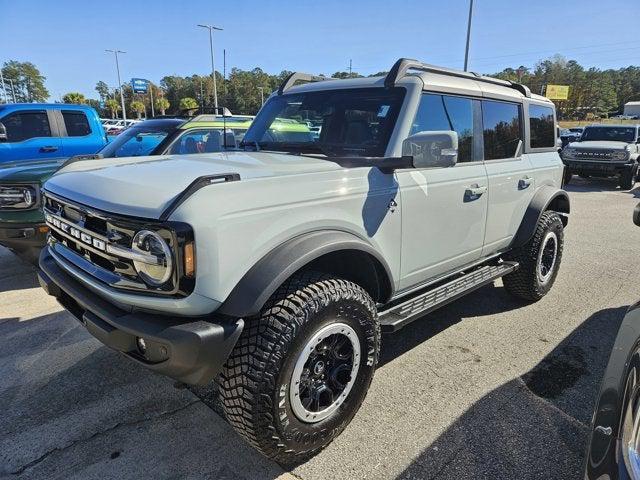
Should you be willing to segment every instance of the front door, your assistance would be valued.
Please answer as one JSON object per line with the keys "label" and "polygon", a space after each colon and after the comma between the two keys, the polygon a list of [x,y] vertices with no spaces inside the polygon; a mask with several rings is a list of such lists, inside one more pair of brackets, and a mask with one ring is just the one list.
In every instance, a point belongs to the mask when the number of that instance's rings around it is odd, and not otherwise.
{"label": "front door", "polygon": [[7,141],[0,142],[0,164],[17,160],[61,157],[63,155],[60,139],[57,135],[57,128],[52,126],[51,115],[45,110],[35,110],[23,110],[10,113],[0,119],[7,131]]}
{"label": "front door", "polygon": [[401,195],[402,218],[401,289],[415,285],[449,272],[479,259],[482,253],[488,204],[488,183],[485,167],[481,160],[481,143],[476,141],[479,127],[479,100],[463,97],[426,93],[422,97],[411,132],[452,130],[457,132],[459,138],[458,163],[453,167],[397,171]]}

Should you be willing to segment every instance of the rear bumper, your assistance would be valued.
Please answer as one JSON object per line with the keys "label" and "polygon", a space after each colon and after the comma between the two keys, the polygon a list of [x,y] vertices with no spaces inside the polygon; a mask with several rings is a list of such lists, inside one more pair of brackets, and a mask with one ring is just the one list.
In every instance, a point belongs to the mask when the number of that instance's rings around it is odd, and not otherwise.
{"label": "rear bumper", "polygon": [[[244,324],[243,319],[233,320],[210,318],[176,317],[124,311],[94,293],[64,271],[45,248],[40,255],[38,276],[40,284],[47,293],[53,296],[86,327],[89,332],[102,343],[149,369],[188,384],[205,384],[218,375],[241,334]],[[138,341],[141,337],[147,347],[141,351]]]}
{"label": "rear bumper", "polygon": [[637,166],[633,163],[602,162],[590,161],[562,160],[566,169],[572,173],[581,175],[608,176],[619,175],[624,172],[634,168]]}
{"label": "rear bumper", "polygon": [[45,223],[34,223],[20,224],[0,222],[0,244],[9,248],[20,251],[25,251],[31,249],[41,249],[46,243],[47,232]]}

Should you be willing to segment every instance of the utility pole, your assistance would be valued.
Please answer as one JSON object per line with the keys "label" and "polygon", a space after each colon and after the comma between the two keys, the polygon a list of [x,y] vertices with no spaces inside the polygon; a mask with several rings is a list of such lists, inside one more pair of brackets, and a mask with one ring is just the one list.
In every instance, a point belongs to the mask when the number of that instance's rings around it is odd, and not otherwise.
{"label": "utility pole", "polygon": [[468,23],[467,30],[466,44],[465,53],[464,67],[464,71],[468,71],[468,59],[470,43],[471,26],[473,10],[473,0],[470,0],[469,7]]}
{"label": "utility pole", "polygon": [[261,105],[264,105],[264,87],[256,87],[260,90],[261,98]]}
{"label": "utility pole", "polygon": [[107,49],[104,51],[114,53],[115,57],[116,67],[117,71],[118,87],[120,91],[122,113],[124,122],[126,120],[126,113],[124,97],[123,89],[120,74],[118,57],[118,53],[127,53],[119,50],[111,50]]}
{"label": "utility pole", "polygon": [[199,24],[196,26],[200,27],[205,28],[209,30],[210,49],[211,61],[211,65],[213,81],[214,93],[214,102],[215,112],[217,115],[218,105],[217,90],[215,73],[214,58],[213,39],[212,41],[213,35],[213,30],[222,31],[224,29],[211,25],[203,24]]}
{"label": "utility pole", "polygon": [[349,62],[349,77],[351,77],[352,73],[352,59],[350,59]]}

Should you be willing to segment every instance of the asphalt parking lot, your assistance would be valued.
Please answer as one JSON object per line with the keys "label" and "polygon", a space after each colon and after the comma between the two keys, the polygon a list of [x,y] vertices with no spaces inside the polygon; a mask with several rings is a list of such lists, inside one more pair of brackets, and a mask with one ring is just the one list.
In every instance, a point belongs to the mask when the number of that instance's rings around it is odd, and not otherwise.
{"label": "asphalt parking lot", "polygon": [[589,422],[597,390],[618,326],[628,305],[640,299],[640,229],[632,224],[631,213],[640,196],[640,187],[631,192],[621,191],[613,181],[586,182],[578,179],[569,187],[572,210],[559,277],[552,291],[541,301],[530,306],[510,298],[499,281],[416,322],[396,334],[384,337],[382,360],[365,403],[347,430],[321,454],[288,472],[254,452],[191,390],[174,388],[173,382],[140,368],[100,344],[38,287],[33,269],[5,250],[0,250],[0,475],[4,478],[149,478],[282,479],[461,478],[579,478]]}

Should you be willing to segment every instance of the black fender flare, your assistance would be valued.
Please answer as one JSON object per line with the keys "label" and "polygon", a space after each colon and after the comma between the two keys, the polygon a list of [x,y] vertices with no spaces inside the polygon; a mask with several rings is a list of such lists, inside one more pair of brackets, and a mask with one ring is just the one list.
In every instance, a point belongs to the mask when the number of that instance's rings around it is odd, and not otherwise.
{"label": "black fender flare", "polygon": [[547,210],[552,210],[563,214],[563,225],[567,225],[568,219],[566,215],[570,213],[570,201],[567,192],[561,189],[548,185],[544,185],[537,190],[525,212],[522,221],[512,242],[510,248],[516,248],[525,245],[533,236],[535,232],[536,226],[543,212]]}
{"label": "black fender flare", "polygon": [[393,277],[386,261],[370,244],[355,235],[342,231],[326,230],[312,232],[295,237],[289,240],[272,250],[256,263],[241,279],[216,312],[234,317],[242,318],[258,314],[268,299],[288,278],[311,262],[329,253],[347,250],[357,250],[371,255],[383,266],[389,282],[393,286]]}

